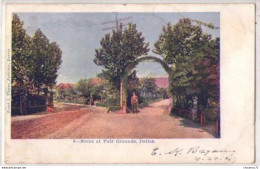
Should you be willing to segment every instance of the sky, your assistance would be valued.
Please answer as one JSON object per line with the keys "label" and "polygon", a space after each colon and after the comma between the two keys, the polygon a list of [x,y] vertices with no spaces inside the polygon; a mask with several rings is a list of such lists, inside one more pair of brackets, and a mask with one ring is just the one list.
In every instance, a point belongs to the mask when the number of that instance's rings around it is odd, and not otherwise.
{"label": "sky", "polygon": [[[158,40],[158,38],[162,31],[162,27],[169,22],[172,24],[178,23],[179,19],[187,17],[195,20],[199,20],[207,23],[211,23],[217,27],[220,27],[220,17],[219,13],[138,13],[110,13],[18,13],[18,15],[24,23],[24,28],[29,35],[33,36],[34,32],[39,28],[47,37],[52,42],[56,42],[62,50],[62,65],[58,72],[57,83],[66,82],[74,83],[83,78],[92,78],[102,71],[103,66],[98,66],[92,61],[95,57],[95,49],[100,48],[100,41],[106,33],[111,33],[112,29],[106,30],[102,29],[115,26],[115,22],[108,24],[103,24],[104,22],[116,20],[116,14],[118,19],[127,18],[131,18],[121,22],[126,23],[130,22],[137,24],[137,30],[142,33],[145,38],[145,42],[149,43],[150,52],[147,54],[157,56],[152,51],[154,43]],[[136,67],[137,75],[140,76],[166,76],[166,73],[159,63],[153,62],[142,62]],[[203,26],[203,31],[210,34],[214,37],[220,37],[220,29],[210,29]]]}

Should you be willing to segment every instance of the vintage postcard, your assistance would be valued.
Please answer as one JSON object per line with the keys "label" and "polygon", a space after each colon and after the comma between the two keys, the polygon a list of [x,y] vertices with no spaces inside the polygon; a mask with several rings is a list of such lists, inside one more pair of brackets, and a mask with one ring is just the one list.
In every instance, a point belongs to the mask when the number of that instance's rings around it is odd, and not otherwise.
{"label": "vintage postcard", "polygon": [[5,163],[34,163],[151,163],[254,163],[254,96],[255,6],[250,4],[117,4],[5,4],[4,56],[5,60]]}

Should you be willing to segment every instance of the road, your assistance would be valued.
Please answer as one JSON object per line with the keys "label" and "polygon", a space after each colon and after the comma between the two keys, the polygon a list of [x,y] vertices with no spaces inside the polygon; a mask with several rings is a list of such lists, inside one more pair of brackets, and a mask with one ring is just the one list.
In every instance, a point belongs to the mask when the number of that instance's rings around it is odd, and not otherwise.
{"label": "road", "polygon": [[208,132],[200,128],[199,124],[193,122],[179,117],[170,116],[167,110],[169,100],[166,99],[149,105],[149,106],[142,109],[141,108],[139,113],[135,114],[130,113],[126,114],[122,114],[114,112],[108,114],[103,107],[87,106],[75,106],[74,110],[72,105],[69,110],[63,109],[56,113],[12,117],[12,130],[11,135],[13,139],[27,139],[31,138],[50,139],[57,139],[66,138],[70,139],[89,138],[214,138],[214,136]]}

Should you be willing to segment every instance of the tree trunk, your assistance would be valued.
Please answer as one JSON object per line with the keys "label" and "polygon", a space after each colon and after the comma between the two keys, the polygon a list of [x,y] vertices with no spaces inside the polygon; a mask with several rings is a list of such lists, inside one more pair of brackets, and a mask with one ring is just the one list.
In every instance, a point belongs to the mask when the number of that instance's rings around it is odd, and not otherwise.
{"label": "tree trunk", "polygon": [[123,105],[123,89],[124,91],[123,87],[123,83],[121,80],[120,85],[120,106],[122,109]]}
{"label": "tree trunk", "polygon": [[21,89],[20,94],[20,114],[25,115],[27,114],[26,105],[26,92],[27,94],[26,89],[22,88],[24,89]]}
{"label": "tree trunk", "polygon": [[53,92],[52,88],[50,92],[49,93],[48,102],[47,106],[48,104],[48,107],[54,107],[53,96]]}
{"label": "tree trunk", "polygon": [[94,105],[93,104],[93,94],[91,94],[90,97],[90,106]]}
{"label": "tree trunk", "polygon": [[40,92],[40,88],[38,88],[38,93],[37,93],[39,97]]}

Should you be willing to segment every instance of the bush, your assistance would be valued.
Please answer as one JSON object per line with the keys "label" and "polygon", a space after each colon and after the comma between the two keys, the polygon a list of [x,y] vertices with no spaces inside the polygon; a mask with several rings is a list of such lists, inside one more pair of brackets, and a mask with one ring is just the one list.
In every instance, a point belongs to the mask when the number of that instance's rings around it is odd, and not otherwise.
{"label": "bush", "polygon": [[[47,108],[46,103],[46,99],[45,95],[34,95],[30,94],[27,96],[26,113],[27,114],[23,114],[23,115],[32,114],[39,112],[46,111]],[[14,92],[12,95],[12,103],[11,114],[14,115],[22,115],[21,113],[20,110],[20,97],[19,92]]]}
{"label": "bush", "polygon": [[29,94],[28,99],[31,107],[32,106],[46,105],[46,97],[43,95],[33,95]]}
{"label": "bush", "polygon": [[148,106],[148,102],[144,102],[140,104],[139,103],[138,108],[143,108]]}
{"label": "bush", "polygon": [[120,101],[120,97],[119,96],[115,97],[110,96],[110,97],[107,98],[104,102],[100,102],[96,103],[96,106],[105,107],[111,111],[121,110],[120,109],[120,104],[119,106]]}
{"label": "bush", "polygon": [[220,114],[219,109],[219,104],[214,104],[214,103],[210,105],[203,110],[205,114],[205,117],[207,121],[215,121],[219,119],[220,118],[219,115]]}
{"label": "bush", "polygon": [[112,106],[107,103],[105,103],[99,102],[101,103],[96,103],[96,106],[109,108],[110,111],[113,111],[120,110],[121,107],[118,105],[112,105]]}

